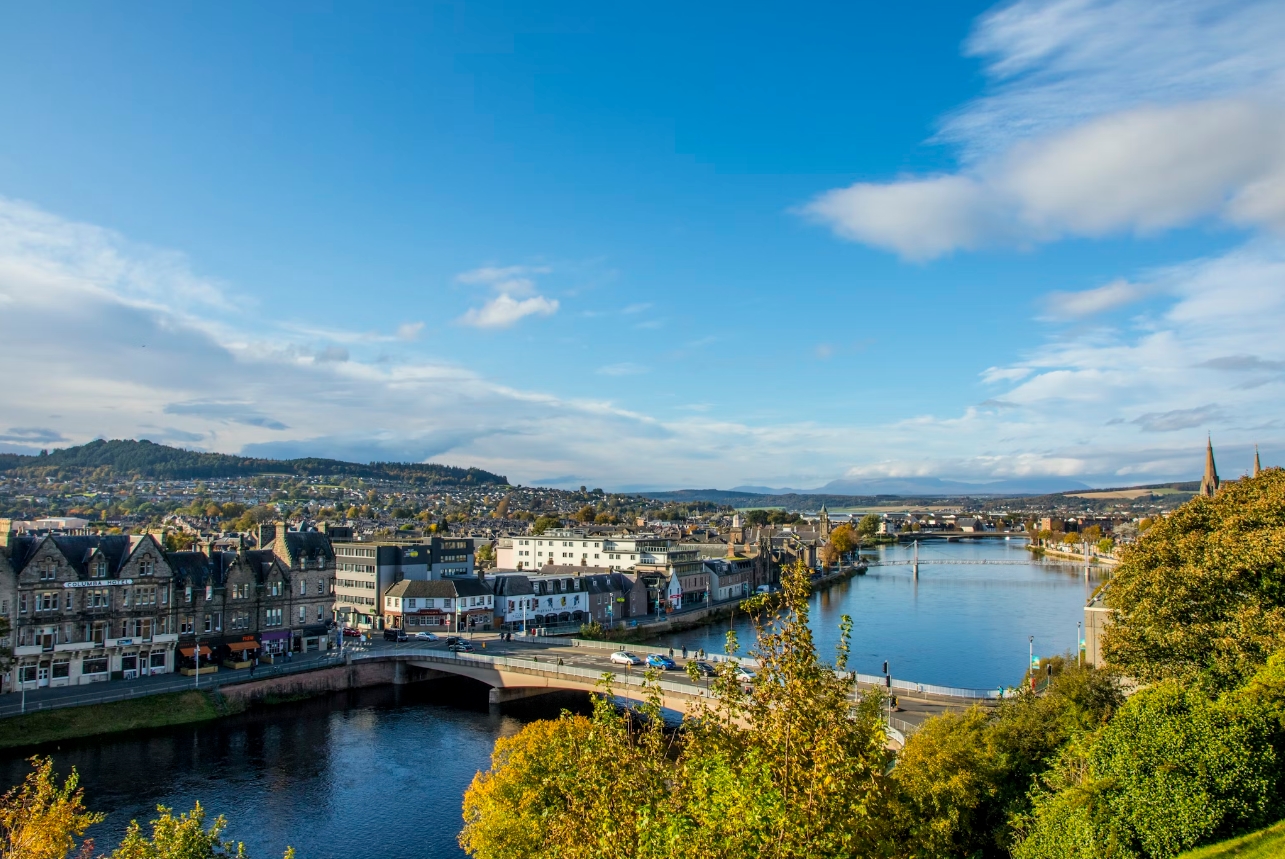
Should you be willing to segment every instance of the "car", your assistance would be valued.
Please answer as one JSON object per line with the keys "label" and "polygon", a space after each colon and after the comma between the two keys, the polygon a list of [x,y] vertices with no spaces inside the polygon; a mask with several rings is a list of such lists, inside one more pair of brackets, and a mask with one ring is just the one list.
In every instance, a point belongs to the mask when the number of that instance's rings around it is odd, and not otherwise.
{"label": "car", "polygon": [[346,637],[360,637],[362,633],[358,630],[353,628],[347,627],[343,627],[343,635]]}
{"label": "car", "polygon": [[755,673],[743,667],[738,667],[735,672],[735,678],[742,683],[751,683],[755,678]]}
{"label": "car", "polygon": [[458,640],[447,646],[449,651],[458,653],[463,652],[471,653],[474,649],[472,643],[466,640]]}
{"label": "car", "polygon": [[764,584],[758,586],[754,592],[759,595],[767,594],[771,593],[773,589],[770,585]]}
{"label": "car", "polygon": [[635,666],[643,664],[643,660],[635,654],[623,650],[611,653],[610,661],[615,664],[619,664],[631,666]]}
{"label": "car", "polygon": [[650,667],[657,668],[663,671],[677,670],[679,666],[670,658],[660,654],[649,654],[646,660],[646,664]]}
{"label": "car", "polygon": [[716,675],[716,669],[710,663],[702,661],[698,661],[691,663],[699,676],[706,677],[712,677]]}
{"label": "car", "polygon": [[457,636],[452,635],[446,637],[445,642],[448,647],[459,642],[465,640]]}
{"label": "car", "polygon": [[384,639],[388,641],[399,642],[405,642],[409,640],[403,628],[384,629]]}
{"label": "car", "polygon": [[439,640],[437,636],[433,633],[424,631],[420,631],[413,636],[415,640],[435,642]]}

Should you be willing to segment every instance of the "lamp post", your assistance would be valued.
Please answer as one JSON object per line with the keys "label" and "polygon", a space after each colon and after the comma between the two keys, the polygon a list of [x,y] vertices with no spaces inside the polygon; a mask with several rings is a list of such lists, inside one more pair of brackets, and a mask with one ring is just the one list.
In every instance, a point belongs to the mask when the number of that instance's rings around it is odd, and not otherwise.
{"label": "lamp post", "polygon": [[200,654],[199,631],[196,626],[194,615],[193,626],[195,637],[194,655],[195,657],[195,665],[194,688],[199,690],[200,662]]}
{"label": "lamp post", "polygon": [[1028,636],[1028,672],[1030,672],[1034,664],[1033,653],[1033,635]]}
{"label": "lamp post", "polygon": [[1077,634],[1076,638],[1077,644],[1077,667],[1082,667],[1083,663],[1083,645],[1084,643],[1082,629],[1082,625],[1083,621],[1077,621]]}

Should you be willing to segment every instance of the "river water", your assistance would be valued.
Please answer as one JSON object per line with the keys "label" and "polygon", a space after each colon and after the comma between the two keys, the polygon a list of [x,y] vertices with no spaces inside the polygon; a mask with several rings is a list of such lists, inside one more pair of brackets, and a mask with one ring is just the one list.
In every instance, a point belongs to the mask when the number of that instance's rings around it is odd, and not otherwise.
{"label": "river water", "polygon": [[[61,774],[73,766],[80,772],[88,806],[109,816],[91,831],[100,853],[115,847],[130,819],[149,820],[158,803],[187,811],[198,799],[209,812],[229,818],[228,838],[244,841],[253,859],[275,859],[290,844],[302,859],[440,859],[463,856],[455,840],[461,824],[461,796],[475,773],[487,767],[494,743],[532,719],[554,717],[562,707],[587,711],[587,698],[573,695],[529,699],[496,712],[487,706],[485,688],[462,679],[400,687],[381,687],[264,708],[212,724],[64,744],[48,750]],[[887,658],[895,676],[920,682],[981,688],[1016,683],[1026,668],[1028,635],[1034,635],[1037,654],[1072,650],[1088,583],[1080,566],[1033,562],[1020,542],[990,541],[983,544],[921,544],[921,560],[1025,560],[1021,565],[922,565],[917,583],[907,566],[872,567],[869,573],[813,595],[813,624],[822,653],[832,653],[841,614],[854,616],[853,663],[858,670],[875,674]],[[721,649],[726,626],[671,636],[675,647]],[[0,790],[19,782],[28,768],[21,754],[0,758]],[[909,557],[909,547],[881,548],[871,559],[891,560]],[[745,619],[732,620],[745,645],[752,637]]]}
{"label": "river water", "polygon": [[[917,581],[910,566],[871,566],[867,574],[827,587],[811,597],[811,624],[819,652],[832,660],[842,615],[853,618],[850,666],[861,673],[880,674],[885,659],[894,677],[908,681],[966,688],[991,688],[1018,683],[1026,669],[1033,635],[1036,656],[1073,652],[1077,646],[1077,622],[1083,620],[1083,606],[1098,581],[1096,571],[1086,580],[1083,563],[1034,560],[1024,541],[988,539],[958,543],[930,540],[920,542],[919,557],[922,563]],[[719,625],[666,636],[659,643],[723,653],[728,627],[736,631],[743,652],[754,642],[750,621],[743,616]],[[913,557],[913,547],[902,543],[863,553],[873,562],[907,561]]]}

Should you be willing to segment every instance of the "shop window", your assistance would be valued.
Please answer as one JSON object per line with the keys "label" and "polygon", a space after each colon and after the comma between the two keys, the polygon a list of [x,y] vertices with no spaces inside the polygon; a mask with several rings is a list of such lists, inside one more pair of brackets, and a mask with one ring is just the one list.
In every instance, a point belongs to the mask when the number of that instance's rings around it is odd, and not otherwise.
{"label": "shop window", "polygon": [[108,672],[108,659],[104,657],[85,659],[82,664],[82,675],[101,674]]}
{"label": "shop window", "polygon": [[52,670],[51,675],[53,679],[64,678],[68,678],[70,674],[70,662],[67,660],[57,660],[52,663]]}
{"label": "shop window", "polygon": [[29,682],[34,682],[37,677],[37,667],[33,664],[19,667],[19,680],[24,683]]}
{"label": "shop window", "polygon": [[150,656],[150,668],[164,668],[166,665],[166,651],[153,651]]}

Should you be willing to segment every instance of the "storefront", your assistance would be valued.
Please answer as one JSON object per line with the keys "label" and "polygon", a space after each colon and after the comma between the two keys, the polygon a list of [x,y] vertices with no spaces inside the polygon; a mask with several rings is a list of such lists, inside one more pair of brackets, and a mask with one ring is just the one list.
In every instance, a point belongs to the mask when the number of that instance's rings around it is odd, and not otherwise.
{"label": "storefront", "polygon": [[295,631],[296,636],[294,649],[299,652],[314,652],[327,650],[329,646],[329,628],[324,624],[314,624]]}
{"label": "storefront", "polygon": [[291,630],[277,630],[261,633],[260,637],[262,644],[263,655],[273,656],[285,654],[290,648],[292,634]]}

